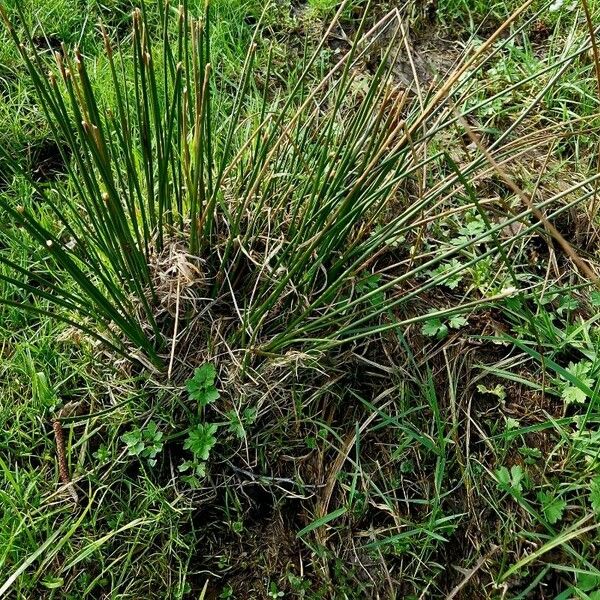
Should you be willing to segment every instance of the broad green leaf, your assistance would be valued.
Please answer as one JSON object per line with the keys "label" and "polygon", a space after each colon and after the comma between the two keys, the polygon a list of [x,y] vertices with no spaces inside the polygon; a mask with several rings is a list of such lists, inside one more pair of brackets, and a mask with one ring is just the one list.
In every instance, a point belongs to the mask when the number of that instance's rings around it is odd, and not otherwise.
{"label": "broad green leaf", "polygon": [[580,389],[576,387],[570,386],[566,386],[563,390],[561,396],[567,405],[572,404],[580,404],[585,402],[587,395]]}
{"label": "broad green leaf", "polygon": [[566,506],[566,502],[564,500],[546,492],[539,492],[537,495],[538,500],[542,506],[543,513],[550,524],[554,524],[561,520],[563,515],[563,512]]}
{"label": "broad green leaf", "polygon": [[585,592],[589,592],[599,587],[600,587],[600,577],[592,573],[580,573],[577,577],[577,587],[581,590]]}
{"label": "broad green leaf", "polygon": [[458,315],[451,317],[448,322],[448,324],[451,328],[455,329],[459,329],[464,326],[467,325],[468,321],[465,317]]}
{"label": "broad green leaf", "polygon": [[435,337],[442,338],[446,336],[448,332],[447,326],[438,318],[427,319],[422,327],[421,331],[425,335],[431,337]]}
{"label": "broad green leaf", "polygon": [[495,475],[498,482],[500,484],[503,486],[510,487],[511,479],[510,474],[508,470],[504,465],[495,471]]}

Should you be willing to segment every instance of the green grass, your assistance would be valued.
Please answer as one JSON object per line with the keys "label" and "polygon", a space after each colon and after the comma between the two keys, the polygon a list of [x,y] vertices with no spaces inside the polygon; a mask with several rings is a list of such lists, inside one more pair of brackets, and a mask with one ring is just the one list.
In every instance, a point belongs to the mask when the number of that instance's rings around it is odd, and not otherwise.
{"label": "green grass", "polygon": [[[464,29],[464,33],[471,33],[492,28],[507,18],[514,11],[525,3],[511,0],[506,2],[497,1],[485,2],[481,0],[439,0],[436,5],[436,16],[443,25],[448,26],[458,25]],[[535,0],[532,4],[532,10],[540,12],[539,22],[562,26],[566,23],[572,23],[574,17],[582,7],[580,3],[564,1],[548,2]],[[588,5],[592,11],[597,10],[598,4],[593,0],[588,0]]]}
{"label": "green grass", "polygon": [[[369,146],[380,101],[372,72],[386,46],[376,47],[352,68],[353,80],[324,87],[285,137],[276,126],[265,125],[230,169],[208,241],[197,240],[210,280],[188,315],[183,309],[171,370],[174,306],[153,335],[139,306],[134,303],[125,328],[117,326],[87,299],[88,280],[104,293],[126,289],[127,280],[107,259],[82,265],[87,281],[77,280],[29,229],[13,222],[21,205],[47,233],[59,240],[84,201],[76,185],[82,169],[39,164],[40,149],[55,137],[42,114],[30,79],[22,76],[19,56],[5,35],[0,43],[2,144],[21,160],[16,170],[1,162],[0,299],[0,353],[0,596],[19,598],[439,598],[596,598],[600,592],[600,573],[595,555],[600,517],[598,292],[479,151],[456,116],[455,106],[512,180],[534,200],[592,269],[597,267],[597,211],[598,85],[581,11],[549,11],[541,5],[531,8],[519,23],[543,9],[521,32],[515,24],[494,46],[495,54],[452,87],[453,105],[435,99],[424,80],[400,111],[411,131],[410,144],[386,155],[409,166],[403,169],[365,168],[361,153]],[[214,3],[212,42],[214,140],[222,140],[232,114],[238,119],[233,143],[238,151],[267,115],[277,120],[300,81],[283,124],[288,126],[297,107],[348,48],[335,34],[302,80],[301,66],[332,18],[330,3],[309,2],[310,14],[282,3],[265,17],[243,103],[233,100],[261,5],[224,1]],[[115,88],[95,24],[102,17],[113,40],[122,37],[123,77],[131,82],[136,68],[129,47],[130,5],[122,2],[22,4],[27,24],[72,44],[82,37],[90,79],[100,106],[117,109]],[[454,40],[442,50],[453,58],[471,55],[459,45],[480,44],[515,6],[440,2],[436,18],[442,37],[454,26]],[[137,323],[161,363],[162,373],[122,356],[136,354],[135,339],[125,340],[130,323]],[[52,421],[61,416],[69,471],[79,498],[76,505],[60,479]],[[87,258],[99,256],[91,222],[84,220]],[[148,24],[159,51],[160,18],[149,2]],[[87,316],[55,303],[58,293],[89,309]],[[167,259],[163,279],[172,299],[178,284]],[[47,199],[59,198],[70,219],[56,218]],[[91,330],[119,345],[120,354],[90,336]],[[381,194],[390,173],[398,178],[394,194]],[[351,195],[362,172],[372,177],[360,193]],[[358,24],[348,12],[343,24],[350,36]],[[190,11],[200,17],[204,2],[189,2]],[[221,281],[209,269],[225,265]],[[105,268],[105,283],[94,278]]]}

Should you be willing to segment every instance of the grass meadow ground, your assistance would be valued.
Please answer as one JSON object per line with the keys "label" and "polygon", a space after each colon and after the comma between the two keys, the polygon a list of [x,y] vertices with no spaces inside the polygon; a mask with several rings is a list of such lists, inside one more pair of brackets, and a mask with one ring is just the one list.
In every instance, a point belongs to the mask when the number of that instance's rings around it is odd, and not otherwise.
{"label": "grass meadow ground", "polygon": [[5,19],[0,38],[0,599],[222,599],[600,599],[600,315],[598,190],[600,155],[600,5],[596,0],[377,2],[214,0],[188,0],[185,8],[135,0],[0,0]]}

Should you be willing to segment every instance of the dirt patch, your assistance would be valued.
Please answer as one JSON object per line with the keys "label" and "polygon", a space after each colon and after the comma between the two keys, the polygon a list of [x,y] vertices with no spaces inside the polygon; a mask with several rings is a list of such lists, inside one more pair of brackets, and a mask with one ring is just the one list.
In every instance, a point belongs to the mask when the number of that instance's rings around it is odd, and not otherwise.
{"label": "dirt patch", "polygon": [[299,577],[302,572],[302,557],[303,549],[295,536],[295,532],[286,521],[281,511],[265,522],[258,523],[250,528],[242,538],[232,542],[224,553],[229,554],[231,571],[225,579],[225,584],[231,587],[238,598],[267,598],[271,587],[270,582],[274,582],[278,591],[292,593],[291,585],[282,583],[282,579],[287,575]]}
{"label": "dirt patch", "polygon": [[42,183],[52,181],[67,173],[67,169],[65,160],[70,154],[70,149],[65,145],[59,145],[59,143],[53,140],[48,139],[40,145],[34,147],[29,150],[29,158],[32,177],[35,182]]}
{"label": "dirt patch", "polygon": [[50,35],[40,35],[38,36],[34,36],[31,41],[36,48],[40,50],[48,50],[52,52],[60,50],[63,42],[58,36]]}

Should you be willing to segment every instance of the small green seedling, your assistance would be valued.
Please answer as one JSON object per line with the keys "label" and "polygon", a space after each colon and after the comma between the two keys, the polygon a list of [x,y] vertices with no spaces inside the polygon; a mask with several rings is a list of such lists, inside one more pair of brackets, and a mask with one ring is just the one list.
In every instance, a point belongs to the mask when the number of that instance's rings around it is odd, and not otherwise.
{"label": "small green seedling", "polygon": [[[193,456],[192,460],[184,461],[179,467],[179,471],[186,474],[183,478],[185,482],[194,487],[199,487],[201,481],[206,475],[206,466],[211,450],[217,442],[215,435],[218,429],[218,425],[209,423],[200,423],[188,428],[187,437],[184,443],[184,449],[191,452]],[[186,388],[190,400],[197,402],[201,410],[218,399],[220,394],[215,385],[216,370],[213,364],[206,363],[195,369],[193,376],[186,383]],[[243,429],[243,425],[239,422],[239,427]]]}
{"label": "small green seedling", "polygon": [[495,471],[495,475],[499,489],[510,494],[515,497],[520,497],[523,491],[523,486],[525,475],[524,471],[520,465],[513,465],[510,469],[510,472],[506,466],[501,467]]}
{"label": "small green seedling", "polygon": [[99,448],[91,455],[97,460],[99,464],[105,464],[110,460],[111,454],[109,450],[105,444],[100,444]]}
{"label": "small green seedling", "polygon": [[542,453],[540,449],[535,447],[530,447],[526,445],[522,445],[518,450],[523,457],[526,464],[532,465],[542,458]]}
{"label": "small green seedling", "polygon": [[571,295],[567,294],[561,298],[559,305],[556,309],[556,313],[560,316],[563,316],[563,313],[566,312],[568,313],[572,311],[577,309],[579,305],[578,301]]}
{"label": "small green seedling", "polygon": [[[371,293],[378,289],[380,286],[382,276],[379,274],[367,274],[362,280],[357,283],[357,290],[363,295]],[[383,306],[385,302],[385,292],[379,291],[370,296],[369,301],[372,306],[376,308]]]}
{"label": "small green seedling", "polygon": [[450,261],[441,263],[439,266],[429,272],[430,277],[441,279],[440,284],[445,286],[451,290],[456,289],[462,280],[463,274],[463,270],[462,265],[458,259],[455,258]]}
{"label": "small green seedling", "polygon": [[278,590],[276,583],[272,581],[270,584],[269,588],[268,597],[273,599],[282,598],[286,595],[283,591]]}
{"label": "small green seedling", "polygon": [[206,476],[206,463],[203,461],[199,461],[195,459],[191,460],[185,461],[178,468],[179,472],[184,474],[182,478],[184,482],[193,488],[199,488],[201,482]]}
{"label": "small green seedling", "polygon": [[198,424],[188,430],[188,436],[184,444],[184,449],[190,450],[196,459],[203,461],[208,460],[211,450],[217,442],[215,435],[219,426],[215,424]]}
{"label": "small green seedling", "polygon": [[468,322],[466,318],[460,315],[454,315],[445,322],[437,317],[433,317],[425,321],[421,330],[423,334],[429,337],[434,337],[438,339],[444,339],[448,334],[450,329],[459,329],[467,324]]}
{"label": "small green seedling", "polygon": [[158,426],[154,421],[150,421],[144,429],[137,428],[121,436],[121,440],[126,444],[128,451],[128,455],[147,459],[149,465],[154,466],[157,462],[155,457],[162,451],[163,445],[162,439],[164,434],[158,430]]}
{"label": "small green seedling", "polygon": [[186,382],[186,388],[189,394],[189,399],[198,402],[200,407],[204,407],[218,399],[220,395],[215,385],[216,371],[215,367],[211,363],[206,363],[195,369],[194,376]]}
{"label": "small green seedling", "polygon": [[503,384],[498,384],[493,387],[488,387],[482,384],[477,384],[477,391],[483,394],[487,394],[496,396],[501,402],[504,402],[506,398],[506,390]]}
{"label": "small green seedling", "polygon": [[566,501],[558,497],[551,493],[545,492],[538,492],[537,498],[541,505],[545,517],[549,524],[554,525],[562,519],[564,510],[566,507]]}
{"label": "small green seedling", "polygon": [[211,450],[217,442],[216,433],[219,427],[215,424],[198,424],[188,429],[188,436],[184,444],[184,450],[190,450],[193,456],[193,460],[184,461],[179,467],[179,471],[186,474],[183,479],[187,483],[192,487],[199,487],[201,481],[206,475],[206,464],[209,458]]}
{"label": "small green seedling", "polygon": [[221,592],[219,596],[220,599],[226,599],[233,598],[233,588],[229,585],[225,585]]}
{"label": "small green seedling", "polygon": [[437,317],[426,320],[421,330],[423,334],[429,337],[434,337],[438,339],[444,339],[448,334],[448,327],[438,318]]}
{"label": "small green seedling", "polygon": [[589,375],[593,365],[588,361],[581,361],[577,363],[570,362],[566,370],[570,374],[583,385],[578,386],[574,385],[565,379],[561,382],[561,396],[566,405],[573,404],[581,404],[585,402],[588,396],[582,388],[586,387],[592,389],[594,386],[594,381]]}
{"label": "small green seedling", "polygon": [[249,407],[245,409],[241,415],[236,411],[232,409],[226,413],[229,424],[228,425],[228,432],[233,434],[237,437],[241,439],[245,437],[245,427],[252,425],[255,421],[257,417],[257,409]]}
{"label": "small green seedling", "polygon": [[507,431],[512,430],[518,429],[521,426],[519,421],[516,419],[512,417],[505,417],[505,421],[506,429]]}

